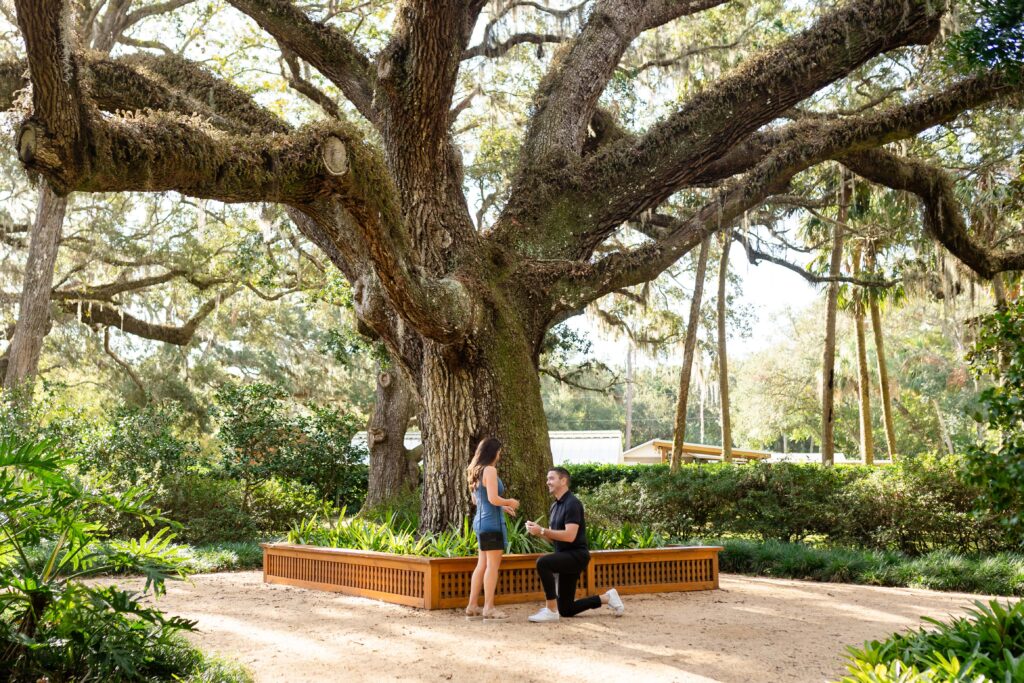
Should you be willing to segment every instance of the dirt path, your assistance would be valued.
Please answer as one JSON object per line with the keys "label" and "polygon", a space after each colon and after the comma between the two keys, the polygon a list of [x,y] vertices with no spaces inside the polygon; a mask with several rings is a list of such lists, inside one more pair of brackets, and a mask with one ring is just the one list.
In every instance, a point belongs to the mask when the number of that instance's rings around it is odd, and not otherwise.
{"label": "dirt path", "polygon": [[513,619],[504,623],[467,622],[455,611],[428,612],[329,593],[263,584],[261,572],[198,575],[191,583],[173,583],[159,605],[168,612],[197,620],[202,631],[191,638],[203,648],[247,665],[261,682],[334,681],[574,681],[594,683],[665,681],[705,682],[828,681],[843,674],[843,646],[863,642],[918,623],[921,615],[940,617],[960,612],[979,596],[912,590],[815,583],[724,575],[719,591],[626,597],[626,615],[616,619],[604,610],[546,626],[525,622],[535,605],[506,606]]}

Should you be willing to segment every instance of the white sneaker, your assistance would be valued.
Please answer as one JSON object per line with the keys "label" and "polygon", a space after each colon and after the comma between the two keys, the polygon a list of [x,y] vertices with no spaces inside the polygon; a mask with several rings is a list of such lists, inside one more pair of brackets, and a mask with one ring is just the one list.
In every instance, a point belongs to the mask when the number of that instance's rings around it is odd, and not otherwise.
{"label": "white sneaker", "polygon": [[528,621],[536,623],[555,622],[559,621],[560,615],[556,612],[549,609],[545,606],[536,613],[528,617]]}
{"label": "white sneaker", "polygon": [[608,600],[607,607],[612,611],[615,616],[622,616],[624,612],[624,604],[616,589],[612,588],[607,591]]}

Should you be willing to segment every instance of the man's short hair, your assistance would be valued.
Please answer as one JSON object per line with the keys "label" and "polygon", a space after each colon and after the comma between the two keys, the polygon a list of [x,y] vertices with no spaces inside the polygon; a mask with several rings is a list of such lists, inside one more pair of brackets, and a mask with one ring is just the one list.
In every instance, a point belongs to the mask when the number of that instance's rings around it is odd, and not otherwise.
{"label": "man's short hair", "polygon": [[565,467],[557,466],[550,469],[549,472],[553,472],[557,473],[559,477],[566,479],[567,484],[571,484],[571,474]]}

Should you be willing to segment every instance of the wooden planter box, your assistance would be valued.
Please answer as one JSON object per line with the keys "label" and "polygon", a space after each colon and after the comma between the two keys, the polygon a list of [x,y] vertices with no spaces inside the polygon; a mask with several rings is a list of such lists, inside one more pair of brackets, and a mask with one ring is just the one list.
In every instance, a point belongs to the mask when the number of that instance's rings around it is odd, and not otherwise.
{"label": "wooden planter box", "polygon": [[[280,543],[261,544],[264,551],[264,582],[322,590],[378,599],[386,602],[428,609],[465,607],[468,596],[471,576],[477,557],[433,558]],[[718,546],[676,547],[654,549],[593,551],[590,563],[579,584],[578,597],[598,594],[613,586],[622,594],[707,590],[718,588]],[[543,601],[544,593],[535,566],[538,554],[504,555],[500,570],[496,601],[500,604]]]}

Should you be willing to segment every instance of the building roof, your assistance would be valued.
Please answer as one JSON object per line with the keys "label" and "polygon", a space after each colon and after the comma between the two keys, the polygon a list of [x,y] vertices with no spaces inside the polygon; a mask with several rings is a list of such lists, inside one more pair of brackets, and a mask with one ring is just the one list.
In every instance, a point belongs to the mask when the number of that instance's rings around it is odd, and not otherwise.
{"label": "building roof", "polygon": [[[711,460],[722,458],[722,450],[720,446],[684,442],[683,451],[694,456],[705,456],[700,459]],[[672,449],[672,441],[663,439],[653,439],[624,452],[623,457],[625,458],[649,446],[668,449]],[[766,459],[772,456],[770,452],[733,448],[732,453],[734,457],[746,459]]]}

